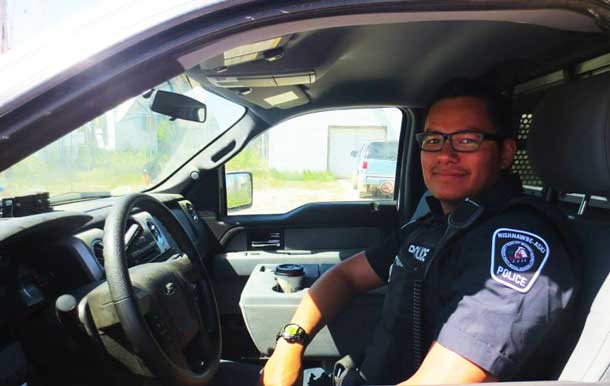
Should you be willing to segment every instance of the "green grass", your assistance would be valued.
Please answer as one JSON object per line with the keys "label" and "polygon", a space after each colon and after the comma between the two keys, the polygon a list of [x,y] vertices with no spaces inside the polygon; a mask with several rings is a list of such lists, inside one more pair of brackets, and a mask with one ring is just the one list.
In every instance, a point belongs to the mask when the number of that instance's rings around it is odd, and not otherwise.
{"label": "green grass", "polygon": [[285,181],[293,181],[316,182],[326,182],[335,181],[336,179],[332,174],[327,172],[313,171],[306,170],[302,172],[283,172],[272,169],[269,171],[272,178],[275,179]]}
{"label": "green grass", "polygon": [[228,194],[227,199],[227,208],[230,209],[237,208],[245,205],[249,203],[250,201],[250,196],[249,192],[245,191],[241,191],[233,192],[232,194]]}
{"label": "green grass", "polygon": [[[68,192],[109,192],[119,187],[126,187],[124,191],[118,193],[141,190],[145,187],[144,168],[152,157],[150,153],[139,151],[110,151],[88,148],[73,161],[68,161],[60,148],[45,152],[44,157],[37,153],[27,158],[5,172],[0,173],[0,186],[5,190],[0,193],[0,197],[8,197],[29,194],[40,191],[48,191],[51,196]],[[335,189],[336,179],[331,173],[319,171],[284,172],[270,168],[267,162],[260,157],[260,141],[255,140],[247,148],[226,164],[226,171],[251,171],[255,191],[285,188],[314,189]],[[236,206],[248,201],[244,192],[242,197],[231,197],[228,202],[229,206]],[[160,158],[155,161],[160,168],[167,163],[167,159]]]}
{"label": "green grass", "polygon": [[0,173],[0,186],[5,190],[0,193],[0,197],[6,197],[22,195],[40,191],[48,191],[51,196],[68,192],[109,192],[113,189],[120,187],[130,187],[132,191],[141,190],[145,185],[143,169],[150,156],[145,153],[125,151],[112,153],[100,150],[95,158],[81,159],[71,162],[53,157],[42,158],[36,155],[30,157],[22,161],[6,172]]}
{"label": "green grass", "polygon": [[267,188],[282,188],[286,187],[309,188],[323,188],[324,186],[331,185],[336,179],[332,174],[325,172],[314,172],[310,171],[296,172],[283,172],[272,169],[266,170],[252,170],[254,189],[259,190]]}
{"label": "green grass", "polygon": [[266,188],[280,188],[287,187],[310,188],[321,188],[332,186],[331,182],[336,181],[335,176],[328,172],[324,171],[312,171],[306,170],[298,172],[292,172],[280,171],[269,167],[268,163],[260,156],[261,152],[261,143],[258,137],[250,143],[246,148],[235,157],[228,162],[225,166],[226,172],[235,171],[248,171],[252,173],[255,190],[260,190]]}

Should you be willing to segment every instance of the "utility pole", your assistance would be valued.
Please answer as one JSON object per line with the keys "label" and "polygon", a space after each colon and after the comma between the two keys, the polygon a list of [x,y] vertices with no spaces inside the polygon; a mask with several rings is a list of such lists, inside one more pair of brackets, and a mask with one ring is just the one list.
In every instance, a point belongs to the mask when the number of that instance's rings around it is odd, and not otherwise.
{"label": "utility pole", "polygon": [[9,48],[9,39],[8,22],[7,7],[6,0],[0,0],[0,54],[5,53]]}

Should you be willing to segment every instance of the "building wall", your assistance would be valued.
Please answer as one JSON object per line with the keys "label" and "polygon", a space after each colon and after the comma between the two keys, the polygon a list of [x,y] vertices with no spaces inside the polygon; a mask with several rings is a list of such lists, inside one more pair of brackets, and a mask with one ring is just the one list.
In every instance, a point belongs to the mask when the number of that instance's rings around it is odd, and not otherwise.
{"label": "building wall", "polygon": [[327,136],[328,128],[323,123],[304,117],[300,117],[296,119],[281,125],[269,132],[269,164],[271,168],[283,171],[301,171],[305,170],[314,171],[326,171],[327,147]]}
{"label": "building wall", "polygon": [[396,109],[354,109],[315,113],[302,116],[286,121],[269,130],[269,164],[271,168],[283,171],[327,171],[328,153],[328,126],[336,126],[373,127],[385,126],[387,130],[386,141],[398,141],[400,131],[401,113]]}

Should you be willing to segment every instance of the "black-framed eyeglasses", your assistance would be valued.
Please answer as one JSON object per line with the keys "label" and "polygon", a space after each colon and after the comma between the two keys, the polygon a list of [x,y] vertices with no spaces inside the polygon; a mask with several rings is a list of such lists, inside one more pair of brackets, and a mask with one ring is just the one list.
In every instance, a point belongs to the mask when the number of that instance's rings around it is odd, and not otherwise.
{"label": "black-framed eyeglasses", "polygon": [[472,130],[465,130],[449,134],[442,134],[444,133],[430,131],[416,134],[416,139],[422,151],[431,152],[438,152],[442,150],[445,141],[449,139],[452,149],[457,152],[474,152],[479,150],[481,143],[485,140],[491,140],[500,141],[503,137],[495,134]]}

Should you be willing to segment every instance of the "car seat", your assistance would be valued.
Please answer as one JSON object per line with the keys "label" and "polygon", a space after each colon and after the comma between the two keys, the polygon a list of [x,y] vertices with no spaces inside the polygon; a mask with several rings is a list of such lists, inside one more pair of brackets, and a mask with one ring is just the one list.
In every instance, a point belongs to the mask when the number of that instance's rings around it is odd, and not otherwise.
{"label": "car seat", "polygon": [[570,216],[568,223],[577,248],[582,282],[576,305],[574,319],[570,317],[572,336],[566,336],[566,344],[563,357],[559,359],[556,354],[557,348],[549,348],[549,360],[557,360],[558,380],[592,382],[610,379],[610,268],[610,214],[593,220],[583,215],[590,195],[605,197],[610,196],[610,74],[604,74],[589,78],[572,81],[549,90],[539,102],[534,112],[532,126],[527,139],[527,151],[532,167],[548,189],[563,193],[580,193],[585,195],[577,214]]}

